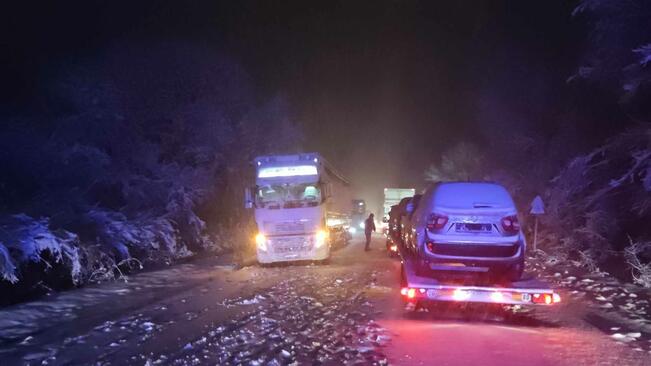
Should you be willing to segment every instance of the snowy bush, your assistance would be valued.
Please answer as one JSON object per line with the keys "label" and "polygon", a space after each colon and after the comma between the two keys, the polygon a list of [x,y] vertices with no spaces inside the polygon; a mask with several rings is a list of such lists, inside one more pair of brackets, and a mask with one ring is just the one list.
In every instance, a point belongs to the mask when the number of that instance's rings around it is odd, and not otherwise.
{"label": "snowy bush", "polygon": [[51,231],[47,219],[37,220],[23,214],[0,218],[0,271],[3,279],[14,283],[19,280],[19,274],[15,271],[22,262],[45,262],[46,266],[51,267],[43,255],[47,253],[57,262],[64,262],[70,269],[70,276],[74,282],[80,282],[82,271],[78,246],[78,237],[74,234],[64,230]]}
{"label": "snowy bush", "polygon": [[300,134],[288,118],[288,107],[281,97],[259,102],[253,93],[250,79],[237,63],[210,47],[184,42],[163,42],[159,44],[114,44],[103,54],[81,60],[54,79],[51,96],[65,106],[57,116],[12,116],[0,132],[0,143],[3,147],[0,163],[5,168],[0,179],[0,215],[4,232],[0,234],[0,269],[3,280],[21,285],[21,268],[34,261],[55,260],[68,268],[73,283],[125,277],[125,270],[141,268],[151,262],[166,263],[200,252],[233,249],[242,244],[233,239],[249,234],[236,229],[247,226],[250,219],[242,206],[243,188],[252,181],[251,159],[260,154],[291,152],[300,141]]}
{"label": "snowy bush", "polygon": [[[645,287],[651,287],[651,242],[635,242],[629,238],[629,245],[624,250],[625,258],[632,272],[633,281],[636,283]],[[647,259],[642,259],[644,257]]]}

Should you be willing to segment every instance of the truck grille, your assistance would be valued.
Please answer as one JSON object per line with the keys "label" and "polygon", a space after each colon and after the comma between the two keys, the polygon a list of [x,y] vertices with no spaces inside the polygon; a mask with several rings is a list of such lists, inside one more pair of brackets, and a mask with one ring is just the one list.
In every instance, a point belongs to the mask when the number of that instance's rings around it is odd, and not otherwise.
{"label": "truck grille", "polygon": [[286,234],[297,233],[301,233],[305,232],[305,226],[303,222],[297,221],[286,221],[288,222],[283,222],[272,224],[273,223],[267,224],[267,232],[271,233]]}
{"label": "truck grille", "polygon": [[293,236],[295,237],[274,238],[270,240],[270,245],[275,253],[283,253],[304,252],[311,251],[313,247],[312,241],[302,236]]}
{"label": "truck grille", "polygon": [[518,244],[514,244],[510,246],[495,246],[480,244],[450,244],[434,243],[434,254],[464,257],[497,257],[495,258],[503,257],[505,258],[514,256],[518,250]]}

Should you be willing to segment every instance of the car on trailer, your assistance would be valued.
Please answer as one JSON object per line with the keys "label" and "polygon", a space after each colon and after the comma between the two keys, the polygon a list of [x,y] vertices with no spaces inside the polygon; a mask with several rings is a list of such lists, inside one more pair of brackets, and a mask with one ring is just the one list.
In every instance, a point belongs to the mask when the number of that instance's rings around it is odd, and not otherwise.
{"label": "car on trailer", "polygon": [[561,296],[544,282],[537,279],[523,277],[526,242],[520,227],[515,206],[512,199],[504,187],[491,182],[448,182],[431,185],[425,192],[411,217],[408,233],[403,233],[404,240],[409,241],[400,247],[401,265],[401,294],[407,303],[416,305],[426,302],[447,302],[484,303],[506,305],[552,305],[561,302]]}
{"label": "car on trailer", "polygon": [[519,280],[524,270],[525,262],[526,241],[519,224],[518,212],[511,196],[503,186],[490,182],[445,182],[432,185],[426,190],[404,228],[403,237],[406,245],[418,260],[419,271],[430,272],[462,272],[489,273],[494,276],[503,276],[512,281]]}

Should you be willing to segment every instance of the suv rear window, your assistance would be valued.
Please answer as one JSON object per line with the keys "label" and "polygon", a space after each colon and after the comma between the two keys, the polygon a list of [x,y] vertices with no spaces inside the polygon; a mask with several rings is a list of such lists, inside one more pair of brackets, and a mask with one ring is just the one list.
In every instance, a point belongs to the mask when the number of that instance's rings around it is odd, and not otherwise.
{"label": "suv rear window", "polygon": [[457,182],[453,183],[442,183],[438,186],[434,195],[433,202],[435,207],[441,207],[465,209],[490,208],[514,208],[515,206],[511,197],[504,187],[493,183],[487,183]]}

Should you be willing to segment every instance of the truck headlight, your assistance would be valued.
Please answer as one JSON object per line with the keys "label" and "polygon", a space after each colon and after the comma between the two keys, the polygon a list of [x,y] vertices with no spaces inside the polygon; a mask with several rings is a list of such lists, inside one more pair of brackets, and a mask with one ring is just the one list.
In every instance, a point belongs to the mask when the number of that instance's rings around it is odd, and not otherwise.
{"label": "truck headlight", "polygon": [[328,236],[328,235],[327,231],[323,230],[318,230],[315,236],[315,247],[317,248],[321,247],[325,243]]}
{"label": "truck headlight", "polygon": [[255,241],[258,249],[262,250],[263,251],[267,251],[266,238],[264,234],[260,233],[258,233],[255,237]]}

